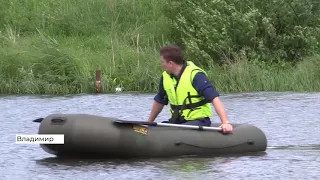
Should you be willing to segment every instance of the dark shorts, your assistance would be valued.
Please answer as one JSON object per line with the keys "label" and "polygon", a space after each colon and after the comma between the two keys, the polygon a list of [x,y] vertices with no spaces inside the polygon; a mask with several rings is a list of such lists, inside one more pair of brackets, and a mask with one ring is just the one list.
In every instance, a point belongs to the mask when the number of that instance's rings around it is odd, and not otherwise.
{"label": "dark shorts", "polygon": [[[210,118],[206,117],[208,118],[197,119],[199,120],[193,120],[185,121],[182,123],[179,124],[188,125],[203,126],[211,126],[211,122]],[[164,121],[161,123],[171,123],[168,121]]]}

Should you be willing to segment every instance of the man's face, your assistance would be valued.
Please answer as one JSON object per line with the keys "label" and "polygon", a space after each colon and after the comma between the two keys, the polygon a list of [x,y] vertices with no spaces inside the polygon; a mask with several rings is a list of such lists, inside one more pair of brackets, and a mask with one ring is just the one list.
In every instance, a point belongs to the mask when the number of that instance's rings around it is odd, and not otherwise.
{"label": "man's face", "polygon": [[173,66],[173,62],[171,61],[167,62],[163,57],[162,55],[161,58],[161,63],[163,68],[166,72],[170,74],[171,72],[172,74]]}

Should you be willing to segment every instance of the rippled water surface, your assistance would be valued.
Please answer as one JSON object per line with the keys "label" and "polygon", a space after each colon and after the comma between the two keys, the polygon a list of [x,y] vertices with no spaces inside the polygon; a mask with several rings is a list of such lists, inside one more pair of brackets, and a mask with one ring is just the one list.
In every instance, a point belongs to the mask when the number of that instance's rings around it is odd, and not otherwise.
{"label": "rippled water surface", "polygon": [[[294,93],[290,92],[282,93],[266,92],[262,93],[252,93],[230,94],[221,96],[231,122],[252,124],[262,129],[266,134],[268,141],[268,147],[265,153],[241,156],[207,157],[184,157],[153,159],[120,160],[96,159],[61,159],[45,152],[38,145],[24,144],[15,144],[15,134],[37,134],[39,123],[32,123],[32,120],[53,113],[85,113],[106,116],[110,116],[133,120],[147,120],[153,101],[153,94],[119,94],[97,95],[81,95],[64,97],[34,96],[8,96],[0,97],[0,153],[0,180],[5,179],[13,180],[18,179],[53,179],[57,180],[68,179],[89,179],[93,180],[104,179],[272,179],[320,179],[320,120],[320,93]],[[156,121],[161,121],[169,117],[168,107],[165,108]],[[212,122],[219,122],[215,113]]]}

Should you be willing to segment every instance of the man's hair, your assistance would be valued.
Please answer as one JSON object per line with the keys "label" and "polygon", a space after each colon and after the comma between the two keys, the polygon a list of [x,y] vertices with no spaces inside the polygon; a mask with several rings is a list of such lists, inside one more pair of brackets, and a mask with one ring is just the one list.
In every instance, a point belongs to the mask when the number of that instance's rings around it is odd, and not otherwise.
{"label": "man's hair", "polygon": [[168,45],[161,48],[160,49],[160,56],[164,56],[163,57],[167,62],[172,61],[179,65],[183,64],[184,59],[184,55],[183,50],[179,47],[175,45]]}

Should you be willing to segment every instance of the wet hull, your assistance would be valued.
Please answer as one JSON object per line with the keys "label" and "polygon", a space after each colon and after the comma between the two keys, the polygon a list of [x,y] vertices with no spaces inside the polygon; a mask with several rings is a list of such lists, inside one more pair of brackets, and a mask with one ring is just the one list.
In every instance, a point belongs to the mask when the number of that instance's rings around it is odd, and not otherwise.
{"label": "wet hull", "polygon": [[[120,158],[123,157],[164,157],[188,155],[212,156],[215,155],[244,153],[265,151],[267,146],[267,140],[265,134],[257,127],[247,124],[233,124],[233,134],[224,134],[217,131],[199,130],[188,129],[173,127],[166,127],[148,126],[129,124],[118,124],[113,122],[115,118],[104,117],[85,114],[52,114],[42,120],[39,129],[39,134],[64,134],[64,144],[41,144],[41,148],[47,152],[59,156],[99,156]],[[214,124],[211,126],[218,126],[218,124]]]}

